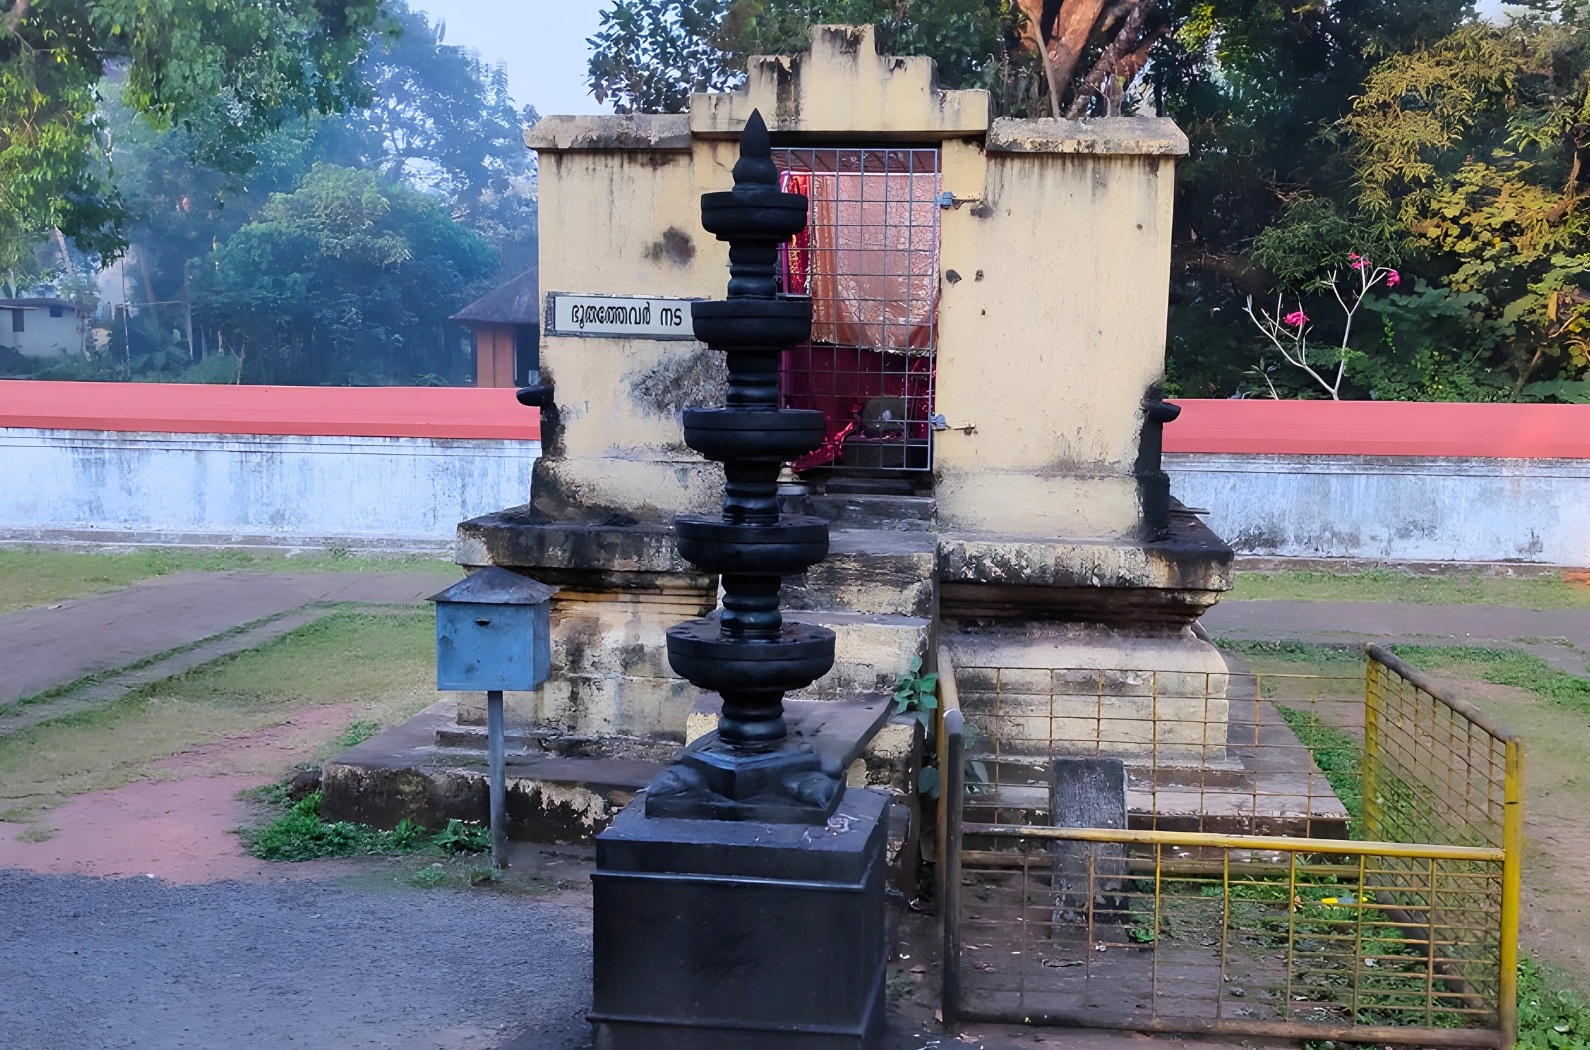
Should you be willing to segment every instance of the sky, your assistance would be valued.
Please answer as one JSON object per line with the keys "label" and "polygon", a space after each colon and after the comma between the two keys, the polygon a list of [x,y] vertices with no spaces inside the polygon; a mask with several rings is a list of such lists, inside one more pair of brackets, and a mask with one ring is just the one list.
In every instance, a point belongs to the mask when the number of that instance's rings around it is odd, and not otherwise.
{"label": "sky", "polygon": [[589,51],[586,41],[598,28],[600,12],[611,0],[410,0],[411,7],[425,11],[433,20],[446,22],[445,42],[475,49],[488,64],[505,64],[512,96],[518,105],[532,104],[541,115],[611,112],[611,105],[601,106],[587,93],[584,83]]}

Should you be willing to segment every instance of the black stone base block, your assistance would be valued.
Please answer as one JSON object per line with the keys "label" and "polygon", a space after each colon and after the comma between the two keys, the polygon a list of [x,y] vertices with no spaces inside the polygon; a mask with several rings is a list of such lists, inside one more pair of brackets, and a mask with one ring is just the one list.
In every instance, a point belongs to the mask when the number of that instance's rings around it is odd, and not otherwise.
{"label": "black stone base block", "polygon": [[597,840],[593,942],[595,1047],[601,1050],[872,1050],[880,1043],[885,1023],[885,796],[855,788],[847,791],[827,827],[648,818],[637,798]]}
{"label": "black stone base block", "polygon": [[844,768],[836,765],[829,769],[811,744],[785,740],[776,746],[760,751],[734,746],[719,739],[716,732],[704,735],[682,752],[678,760],[650,783],[644,808],[648,817],[749,821],[763,823],[823,824],[831,818],[844,793]]}

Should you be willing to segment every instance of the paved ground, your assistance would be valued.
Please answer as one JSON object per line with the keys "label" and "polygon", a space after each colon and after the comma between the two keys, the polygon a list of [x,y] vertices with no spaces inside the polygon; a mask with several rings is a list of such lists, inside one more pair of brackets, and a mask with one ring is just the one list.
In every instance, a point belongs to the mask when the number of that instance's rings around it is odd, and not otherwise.
{"label": "paved ground", "polygon": [[551,1050],[588,1045],[589,919],[585,894],[522,897],[456,890],[369,890],[326,881],[228,882],[179,887],[146,877],[113,880],[0,872],[0,1041],[10,1050],[145,1050],[242,1050],[402,1048],[412,1050]]}
{"label": "paved ground", "polygon": [[118,590],[0,616],[0,666],[7,670],[0,682],[0,705],[86,676],[143,660],[316,602],[417,603],[446,586],[446,579],[434,573],[296,573],[240,570],[217,572],[179,572]]}
{"label": "paved ground", "polygon": [[1431,645],[1515,645],[1535,653],[1557,668],[1580,676],[1587,672],[1586,659],[1590,651],[1590,608],[1539,610],[1480,605],[1429,605],[1394,603],[1256,600],[1221,602],[1205,613],[1200,622],[1212,636],[1234,640],[1293,640],[1332,644],[1399,641]]}

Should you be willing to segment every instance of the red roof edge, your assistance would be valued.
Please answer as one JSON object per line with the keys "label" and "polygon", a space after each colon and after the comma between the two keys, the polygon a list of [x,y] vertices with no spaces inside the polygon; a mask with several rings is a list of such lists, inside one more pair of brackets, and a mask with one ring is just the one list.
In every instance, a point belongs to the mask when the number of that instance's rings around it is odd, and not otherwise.
{"label": "red roof edge", "polygon": [[540,440],[539,410],[518,405],[513,388],[363,387],[302,387],[230,385],[56,382],[0,380],[0,427],[126,432],[523,440]]}
{"label": "red roof edge", "polygon": [[1438,403],[1427,402],[1224,400],[1177,399],[1183,413],[1163,430],[1165,452],[1298,455],[1550,459],[1590,459],[1590,405]]}

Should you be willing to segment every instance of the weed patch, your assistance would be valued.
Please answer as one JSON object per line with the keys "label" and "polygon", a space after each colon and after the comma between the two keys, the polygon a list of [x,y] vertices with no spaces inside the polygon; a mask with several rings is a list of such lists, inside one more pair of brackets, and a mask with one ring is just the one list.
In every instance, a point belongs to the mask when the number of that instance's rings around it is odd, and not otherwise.
{"label": "weed patch", "polygon": [[239,830],[249,854],[265,860],[300,861],[329,857],[426,853],[445,854],[482,852],[489,848],[489,829],[468,826],[455,819],[443,830],[432,833],[406,819],[390,832],[351,822],[326,822],[321,817],[322,794],[317,791],[290,805],[282,815],[257,828]]}
{"label": "weed patch", "polygon": [[1579,995],[1569,989],[1549,990],[1542,969],[1527,957],[1521,957],[1518,968],[1518,1039],[1514,1046],[1523,1050],[1590,1050],[1590,1010]]}

